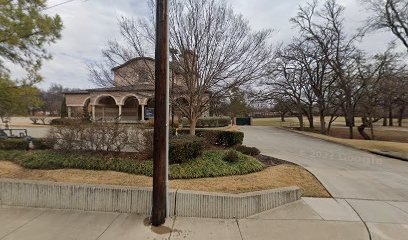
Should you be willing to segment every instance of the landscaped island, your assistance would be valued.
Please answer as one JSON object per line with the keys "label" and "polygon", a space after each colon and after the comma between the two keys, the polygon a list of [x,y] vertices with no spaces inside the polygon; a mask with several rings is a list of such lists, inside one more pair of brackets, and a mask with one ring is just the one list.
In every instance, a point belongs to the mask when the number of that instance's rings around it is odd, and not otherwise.
{"label": "landscaped island", "polygon": [[[151,187],[151,177],[153,173],[152,148],[152,134],[151,130],[111,124],[90,124],[92,125],[64,126],[55,128],[47,139],[33,140],[30,151],[28,141],[14,139],[0,140],[0,178],[11,178],[43,180],[65,182],[106,184]],[[185,130],[173,131],[170,142],[169,155],[169,175],[171,187],[190,190],[228,192],[236,193],[293,186],[300,186],[305,196],[330,197],[324,188],[311,174],[301,167],[287,162],[261,155],[259,149],[242,146],[244,134],[238,131],[199,129],[196,136],[189,136]],[[138,140],[139,144],[133,150],[138,152],[127,152]]]}

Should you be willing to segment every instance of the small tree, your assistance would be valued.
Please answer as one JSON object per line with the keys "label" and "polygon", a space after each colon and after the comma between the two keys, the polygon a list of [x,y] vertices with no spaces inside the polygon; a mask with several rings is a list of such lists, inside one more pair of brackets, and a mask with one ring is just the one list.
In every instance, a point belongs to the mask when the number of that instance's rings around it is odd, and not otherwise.
{"label": "small tree", "polygon": [[232,117],[243,117],[247,115],[248,115],[250,109],[249,108],[246,101],[245,93],[237,88],[233,89],[231,95],[229,99],[229,104],[227,108],[227,110],[231,116]]}
{"label": "small tree", "polygon": [[27,73],[27,80],[34,82],[40,81],[41,77],[38,73],[43,59],[51,59],[45,48],[45,44],[53,43],[60,38],[60,33],[62,29],[62,23],[59,16],[49,16],[43,11],[46,7],[46,0],[24,0],[6,1],[2,0],[0,4],[0,73],[9,71],[3,64],[3,60],[7,60],[22,67]]}

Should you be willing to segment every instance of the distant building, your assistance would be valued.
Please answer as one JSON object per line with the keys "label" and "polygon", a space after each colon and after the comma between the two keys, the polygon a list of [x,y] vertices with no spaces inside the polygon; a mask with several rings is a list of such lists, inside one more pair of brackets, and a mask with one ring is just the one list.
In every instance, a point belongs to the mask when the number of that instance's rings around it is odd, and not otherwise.
{"label": "distant building", "polygon": [[[127,123],[142,122],[153,117],[154,107],[154,93],[155,89],[153,77],[155,61],[151,58],[135,58],[125,63],[112,69],[114,76],[114,87],[90,89],[68,92],[65,93],[68,117],[74,117],[83,116],[85,113],[89,115],[93,121],[111,121]],[[171,82],[174,78],[174,88],[177,90],[173,97],[175,101],[188,101],[183,96],[183,83],[181,73],[172,68],[173,77],[170,78],[170,87],[172,86]],[[184,117],[177,112],[178,117]]]}

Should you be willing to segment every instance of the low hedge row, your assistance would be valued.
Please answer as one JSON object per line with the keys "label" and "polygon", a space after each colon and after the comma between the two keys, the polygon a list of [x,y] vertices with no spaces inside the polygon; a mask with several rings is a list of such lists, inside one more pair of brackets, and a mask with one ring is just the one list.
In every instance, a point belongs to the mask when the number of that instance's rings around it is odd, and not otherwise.
{"label": "low hedge row", "polygon": [[[10,139],[1,139],[0,142],[0,150],[29,150],[30,146],[30,140],[9,138]],[[41,150],[50,149],[52,148],[48,143],[46,139],[34,138],[35,139],[31,139],[32,145],[33,143],[32,147],[35,149]]]}
{"label": "low hedge row", "polygon": [[[43,169],[47,170],[68,168],[75,169],[98,170],[103,171],[108,170],[148,176],[152,176],[153,172],[153,161],[137,161],[126,159],[107,157],[93,153],[66,153],[48,150],[34,150],[30,151],[12,150],[6,151],[0,149],[0,159],[14,162],[28,169]],[[228,151],[206,151],[199,157],[191,161],[180,164],[170,165],[170,179],[185,179],[241,175],[256,172],[263,170],[265,166],[254,158],[238,153],[238,160],[235,162],[227,162],[223,160]]]}
{"label": "low hedge row", "polygon": [[[207,141],[206,142],[212,145],[219,146],[231,147],[242,144],[244,138],[244,134],[243,132],[233,131],[217,130],[213,130],[197,129],[196,132],[196,136],[203,138]],[[188,135],[190,130],[186,129],[180,129],[182,130],[177,130],[177,133],[183,135]]]}
{"label": "low hedge row", "polygon": [[[231,123],[231,118],[229,117],[202,117],[197,120],[196,127],[201,128],[206,128],[221,127],[225,127],[230,125]],[[182,121],[180,122],[184,125],[182,126],[189,126],[190,124],[188,120],[189,119],[184,118],[180,120]]]}
{"label": "low hedge row", "polygon": [[55,125],[59,126],[64,125],[83,124],[90,123],[90,120],[86,119],[74,118],[55,118],[57,119],[53,119],[50,121],[50,125]]}
{"label": "low hedge row", "polygon": [[258,156],[260,154],[260,150],[255,147],[250,147],[243,145],[237,145],[235,148],[235,150],[240,152],[246,155],[253,156]]}
{"label": "low hedge row", "polygon": [[28,150],[29,148],[29,141],[25,139],[16,139],[11,138],[7,139],[1,139],[0,142],[0,149],[3,150]]}

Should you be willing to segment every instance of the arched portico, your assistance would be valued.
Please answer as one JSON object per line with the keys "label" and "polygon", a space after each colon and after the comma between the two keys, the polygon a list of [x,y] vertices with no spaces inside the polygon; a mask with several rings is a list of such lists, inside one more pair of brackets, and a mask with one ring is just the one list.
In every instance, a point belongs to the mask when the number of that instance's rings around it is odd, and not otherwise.
{"label": "arched portico", "polygon": [[109,95],[101,95],[96,98],[94,102],[92,110],[93,120],[96,121],[117,121],[120,115],[120,111],[115,99],[115,98]]}
{"label": "arched portico", "polygon": [[140,106],[138,98],[137,98],[134,96],[128,96],[123,99],[123,105],[120,105],[121,111],[120,120],[126,122],[132,122],[141,120],[140,114],[139,111]]}

